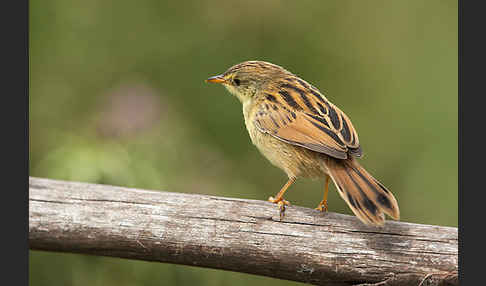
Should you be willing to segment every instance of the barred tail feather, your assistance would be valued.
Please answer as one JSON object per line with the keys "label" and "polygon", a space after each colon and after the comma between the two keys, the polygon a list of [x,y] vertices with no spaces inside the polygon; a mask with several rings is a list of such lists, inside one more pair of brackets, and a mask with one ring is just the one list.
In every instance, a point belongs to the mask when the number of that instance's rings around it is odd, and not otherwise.
{"label": "barred tail feather", "polygon": [[340,195],[346,202],[353,212],[360,220],[366,224],[379,225],[383,225],[385,219],[383,214],[385,213],[397,221],[400,217],[398,204],[392,193],[378,181],[369,174],[356,160],[352,158],[341,160],[328,157],[326,164],[330,176],[337,188]]}

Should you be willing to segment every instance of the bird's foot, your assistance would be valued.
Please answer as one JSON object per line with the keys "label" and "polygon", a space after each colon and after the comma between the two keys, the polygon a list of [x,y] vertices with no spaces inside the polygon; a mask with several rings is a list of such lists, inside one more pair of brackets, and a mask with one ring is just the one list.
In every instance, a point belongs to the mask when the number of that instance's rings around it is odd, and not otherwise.
{"label": "bird's foot", "polygon": [[327,201],[321,201],[315,209],[322,212],[327,212],[328,208],[327,203]]}
{"label": "bird's foot", "polygon": [[275,203],[279,206],[280,214],[280,220],[282,220],[285,214],[286,206],[290,206],[290,203],[287,201],[281,198],[279,199],[274,199],[273,197],[269,197],[268,201],[274,203]]}

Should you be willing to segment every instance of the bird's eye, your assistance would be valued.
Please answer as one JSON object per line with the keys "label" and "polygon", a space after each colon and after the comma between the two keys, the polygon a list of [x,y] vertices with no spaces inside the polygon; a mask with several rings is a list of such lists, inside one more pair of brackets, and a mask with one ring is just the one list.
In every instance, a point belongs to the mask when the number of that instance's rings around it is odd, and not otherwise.
{"label": "bird's eye", "polygon": [[234,83],[238,86],[240,85],[240,80],[236,78],[232,80],[235,82]]}

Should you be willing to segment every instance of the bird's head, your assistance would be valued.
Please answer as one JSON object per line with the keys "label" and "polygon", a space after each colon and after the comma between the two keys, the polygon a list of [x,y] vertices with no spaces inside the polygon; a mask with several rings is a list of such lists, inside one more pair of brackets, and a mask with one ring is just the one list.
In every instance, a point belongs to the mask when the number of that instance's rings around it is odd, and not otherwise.
{"label": "bird's head", "polygon": [[290,72],[281,67],[274,64],[262,61],[245,61],[231,67],[222,74],[211,77],[206,80],[206,82],[223,84],[231,94],[235,95],[242,103],[255,98],[255,95],[258,95],[270,85],[274,84],[287,77],[292,75]]}

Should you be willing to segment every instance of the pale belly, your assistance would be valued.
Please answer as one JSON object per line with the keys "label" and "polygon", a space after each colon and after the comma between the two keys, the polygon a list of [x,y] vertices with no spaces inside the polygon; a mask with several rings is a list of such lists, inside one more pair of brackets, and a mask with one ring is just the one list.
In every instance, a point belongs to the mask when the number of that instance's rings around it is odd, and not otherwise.
{"label": "pale belly", "polygon": [[247,127],[250,137],[253,143],[264,156],[274,165],[285,171],[289,177],[319,178],[324,177],[328,172],[323,159],[326,155],[284,142],[266,133],[261,132],[249,123]]}

